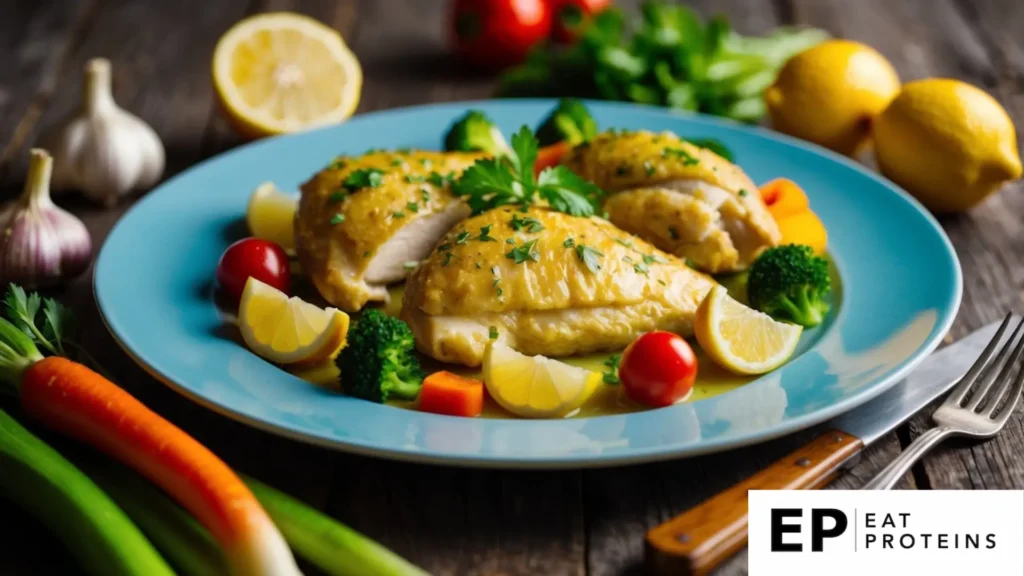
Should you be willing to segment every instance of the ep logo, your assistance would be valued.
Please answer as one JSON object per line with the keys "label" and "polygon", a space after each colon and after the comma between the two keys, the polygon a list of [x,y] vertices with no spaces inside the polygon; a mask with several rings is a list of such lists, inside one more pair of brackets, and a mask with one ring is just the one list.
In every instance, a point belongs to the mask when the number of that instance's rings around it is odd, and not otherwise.
{"label": "ep logo", "polygon": [[823,552],[825,539],[836,538],[845,533],[849,524],[847,516],[843,511],[832,508],[811,508],[806,512],[800,508],[770,508],[770,533],[771,537],[770,551],[775,552],[804,552],[806,539],[803,537],[805,526],[809,535],[810,552]]}

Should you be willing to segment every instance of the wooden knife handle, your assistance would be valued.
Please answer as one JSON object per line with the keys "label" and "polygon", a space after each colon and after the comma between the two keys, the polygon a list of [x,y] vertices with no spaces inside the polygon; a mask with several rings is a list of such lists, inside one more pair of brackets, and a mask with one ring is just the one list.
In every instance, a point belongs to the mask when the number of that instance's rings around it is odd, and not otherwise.
{"label": "wooden knife handle", "polygon": [[760,472],[680,515],[650,530],[646,536],[646,558],[648,567],[654,574],[705,576],[720,563],[740,550],[746,543],[747,531],[748,490],[817,489],[825,486],[835,477],[840,466],[863,449],[863,443],[859,438],[837,430],[829,430],[804,446]]}

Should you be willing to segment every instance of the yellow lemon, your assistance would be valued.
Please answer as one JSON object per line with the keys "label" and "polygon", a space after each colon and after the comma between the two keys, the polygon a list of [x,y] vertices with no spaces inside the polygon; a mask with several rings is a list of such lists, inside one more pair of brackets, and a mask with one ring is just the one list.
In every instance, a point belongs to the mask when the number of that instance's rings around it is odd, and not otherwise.
{"label": "yellow lemon", "polygon": [[280,12],[255,15],[236,24],[220,38],[213,56],[213,81],[219,101],[229,120],[244,136],[255,137],[292,132],[339,122],[351,116],[359,104],[362,82],[362,70],[357,59],[337,32],[314,19],[294,13]]}
{"label": "yellow lemon", "polygon": [[345,313],[333,308],[322,309],[295,297],[290,298],[284,293],[253,278],[249,278],[244,289],[239,308],[239,327],[244,341],[251,350],[267,360],[281,364],[313,364],[327,360],[340,350],[344,344],[349,324],[349,318]]}
{"label": "yellow lemon", "polygon": [[779,367],[789,359],[798,344],[802,331],[800,326],[776,321],[766,314],[750,308],[730,297],[726,288],[717,285],[704,299],[698,308],[695,319],[695,334],[698,342],[706,353],[719,365],[737,374],[761,374]]}
{"label": "yellow lemon", "polygon": [[596,389],[601,380],[601,374],[541,356],[526,356],[498,342],[491,342],[486,351],[483,360],[482,374],[487,391],[496,402],[511,413],[528,418],[556,418],[566,416],[577,410]]}
{"label": "yellow lemon", "polygon": [[264,182],[251,194],[246,213],[246,221],[248,229],[253,236],[276,243],[290,253],[294,253],[295,247],[294,221],[298,199],[296,195],[286,193],[277,188],[273,182]]}
{"label": "yellow lemon", "polygon": [[1014,125],[1004,108],[992,97],[978,88],[957,80],[947,79],[928,79],[907,83],[896,98],[879,117],[874,128],[875,152],[879,168],[883,174],[913,194],[932,211],[943,213],[964,211],[976,205],[1006,182],[1022,177],[1022,165],[1018,150]]}
{"label": "yellow lemon", "polygon": [[764,91],[764,99],[774,128],[784,133],[816,143],[846,155],[854,155],[869,139],[872,121],[898,93],[901,84],[896,71],[886,58],[869,46],[848,40],[829,40],[792,57],[782,68],[774,84]]}

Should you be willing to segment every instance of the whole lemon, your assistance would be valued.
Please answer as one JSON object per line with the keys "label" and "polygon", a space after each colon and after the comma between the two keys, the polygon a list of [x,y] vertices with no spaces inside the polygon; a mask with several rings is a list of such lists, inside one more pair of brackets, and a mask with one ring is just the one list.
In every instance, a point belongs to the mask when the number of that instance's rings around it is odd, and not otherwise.
{"label": "whole lemon", "polygon": [[873,118],[884,109],[899,91],[900,83],[897,73],[887,59],[869,46],[848,40],[830,40],[797,54],[784,65],[773,85],[766,89],[764,98],[774,128],[784,133],[816,143],[846,155],[853,155],[869,140]]}
{"label": "whole lemon", "polygon": [[1022,166],[1018,151],[1014,125],[1004,108],[989,94],[971,85],[953,79],[927,79],[907,83],[886,110],[879,116],[874,127],[875,152],[880,170],[886,176],[913,194],[932,211],[942,213],[965,211],[977,204],[1007,181],[1021,177]]}

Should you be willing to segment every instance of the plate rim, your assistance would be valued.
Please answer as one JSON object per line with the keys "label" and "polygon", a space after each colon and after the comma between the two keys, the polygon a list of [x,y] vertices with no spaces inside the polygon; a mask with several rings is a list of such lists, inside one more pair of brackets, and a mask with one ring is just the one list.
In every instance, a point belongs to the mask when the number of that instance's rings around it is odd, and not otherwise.
{"label": "plate rim", "polygon": [[[458,453],[434,449],[429,452],[368,445],[360,440],[328,439],[260,419],[203,397],[159,371],[123,340],[113,324],[99,288],[99,273],[109,243],[132,214],[178,180],[226,157],[298,135],[334,130],[348,123],[325,126],[301,133],[280,135],[245,143],[192,165],[152,189],[125,211],[106,235],[92,270],[91,284],[99,315],[108,333],[129,358],[155,379],[197,404],[229,418],[260,430],[301,442],[350,453],[400,461],[460,467],[512,469],[578,469],[611,467],[698,456],[766,442],[828,421],[866,403],[890,389],[939,346],[955,320],[962,302],[963,272],[955,248],[939,222],[919,201],[893,182],[853,160],[811,143],[756,125],[746,125],[727,119],[697,113],[673,111],[660,107],[628,103],[584,100],[588,104],[611,109],[648,111],[742,133],[749,132],[802,149],[825,160],[839,163],[867,177],[909,204],[939,238],[954,272],[954,285],[943,306],[937,309],[939,317],[930,334],[914,352],[854,395],[810,413],[778,422],[768,427],[725,438],[705,439],[696,445],[637,448],[623,453],[574,453],[554,455],[544,454],[529,457]],[[391,114],[437,110],[461,110],[512,103],[555,105],[556,98],[517,98],[494,100],[464,100],[406,106],[369,112],[353,117],[350,121],[371,122],[374,118]],[[514,421],[526,427],[534,421]],[[616,416],[596,416],[588,420],[611,418]]]}

